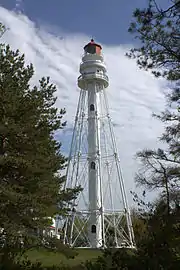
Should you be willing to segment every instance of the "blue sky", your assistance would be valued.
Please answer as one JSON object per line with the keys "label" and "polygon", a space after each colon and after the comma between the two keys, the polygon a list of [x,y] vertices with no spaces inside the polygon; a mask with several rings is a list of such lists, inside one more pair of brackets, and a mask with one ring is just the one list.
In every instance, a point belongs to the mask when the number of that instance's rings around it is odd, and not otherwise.
{"label": "blue sky", "polygon": [[[148,0],[50,0],[52,1],[44,0],[0,0],[0,5],[8,9],[14,9],[17,2],[21,3],[21,8],[30,19],[35,22],[49,24],[64,30],[67,33],[82,33],[91,36],[93,35],[95,39],[104,44],[112,44],[110,45],[135,43],[133,37],[129,34],[127,30],[131,20],[133,11],[138,7],[142,8],[147,5]],[[160,5],[166,7],[169,0],[156,0]]]}

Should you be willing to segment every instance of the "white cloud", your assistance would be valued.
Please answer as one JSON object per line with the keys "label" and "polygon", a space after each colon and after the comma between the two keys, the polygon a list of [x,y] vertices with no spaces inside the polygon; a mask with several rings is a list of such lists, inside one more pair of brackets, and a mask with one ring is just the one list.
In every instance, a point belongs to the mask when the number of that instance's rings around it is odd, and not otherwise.
{"label": "white cloud", "polygon": [[[138,150],[149,147],[153,148],[157,147],[157,137],[162,133],[162,125],[150,115],[154,112],[160,112],[164,107],[164,96],[161,90],[163,82],[154,78],[151,74],[139,70],[134,61],[127,59],[124,55],[129,46],[106,46],[102,44],[106,63],[110,80],[110,86],[107,91],[110,105],[110,113],[115,124],[115,132],[119,153],[121,160],[125,178],[127,189],[133,189],[133,180],[134,174],[137,169],[137,161],[134,160],[134,155]],[[48,28],[42,25],[37,28],[35,23],[31,21],[24,15],[9,11],[0,7],[0,21],[4,23],[10,30],[5,33],[3,40],[11,45],[14,49],[18,49],[25,54],[27,62],[32,62],[35,68],[36,73],[34,79],[34,83],[42,76],[49,75],[54,83],[58,86],[58,99],[57,103],[59,107],[66,107],[67,111],[66,119],[68,120],[68,127],[66,131],[67,138],[63,140],[66,150],[70,145],[69,140],[71,136],[69,129],[73,124],[78,98],[79,91],[76,84],[77,78],[79,75],[79,65],[83,51],[83,46],[90,40],[86,35],[74,34],[67,34],[62,31],[55,35],[51,34]]]}

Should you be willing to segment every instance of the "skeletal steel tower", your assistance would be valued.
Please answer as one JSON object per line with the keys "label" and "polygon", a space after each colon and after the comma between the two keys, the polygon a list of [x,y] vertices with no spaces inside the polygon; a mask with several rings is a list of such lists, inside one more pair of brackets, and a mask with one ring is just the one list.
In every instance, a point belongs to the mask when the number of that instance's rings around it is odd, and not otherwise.
{"label": "skeletal steel tower", "polygon": [[64,243],[77,247],[100,248],[107,247],[114,247],[118,248],[125,247],[132,248],[135,246],[134,237],[130,213],[128,206],[122,174],[120,166],[120,161],[118,157],[116,144],[113,132],[113,126],[109,115],[108,106],[105,88],[109,87],[109,81],[106,68],[101,51],[102,47],[93,40],[84,47],[84,53],[80,67],[81,74],[78,78],[78,85],[80,89],[80,94],[75,121],[68,165],[67,172],[66,188],[73,188],[80,185],[83,189],[77,198],[72,204],[64,226]]}

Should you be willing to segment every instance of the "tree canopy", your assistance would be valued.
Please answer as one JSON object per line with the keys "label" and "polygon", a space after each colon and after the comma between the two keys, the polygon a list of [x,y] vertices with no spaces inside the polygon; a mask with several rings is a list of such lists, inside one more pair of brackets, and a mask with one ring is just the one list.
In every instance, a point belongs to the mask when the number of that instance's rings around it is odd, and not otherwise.
{"label": "tree canopy", "polygon": [[134,20],[131,24],[129,28],[129,32],[135,36],[135,38],[139,40],[141,45],[139,48],[134,48],[126,55],[137,59],[137,64],[142,68],[147,69],[145,70],[151,69],[152,71],[157,77],[162,76],[166,77],[169,80],[179,80],[180,72],[180,46],[179,48],[180,40],[180,5],[179,1],[171,1],[172,5],[166,9],[161,8],[156,0],[148,0],[148,7],[143,9],[136,9],[133,14]]}
{"label": "tree canopy", "polygon": [[18,51],[13,51],[8,45],[1,47],[0,53],[0,157],[0,208],[1,248],[3,253],[9,256],[19,249],[25,249],[34,246],[42,245],[43,238],[41,234],[34,234],[37,229],[43,232],[51,223],[47,217],[53,218],[57,214],[62,215],[66,213],[67,205],[74,197],[79,190],[63,190],[63,184],[66,178],[62,175],[62,171],[66,166],[66,159],[61,153],[61,143],[54,139],[54,133],[65,127],[66,123],[62,120],[66,109],[59,109],[55,107],[56,98],[54,95],[57,89],[56,86],[51,83],[49,78],[43,77],[39,82],[38,86],[31,87],[31,79],[34,73],[32,64],[25,66],[25,57]]}

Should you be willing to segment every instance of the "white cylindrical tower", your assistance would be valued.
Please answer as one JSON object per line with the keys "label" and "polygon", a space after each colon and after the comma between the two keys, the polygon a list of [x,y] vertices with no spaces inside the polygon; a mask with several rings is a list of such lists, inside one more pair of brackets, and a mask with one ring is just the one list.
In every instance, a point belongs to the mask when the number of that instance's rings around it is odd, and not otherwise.
{"label": "white cylindrical tower", "polygon": [[88,232],[89,240],[91,244],[92,248],[102,247],[104,242],[104,233],[103,226],[104,228],[103,205],[102,191],[101,158],[100,139],[100,135],[99,96],[99,92],[101,91],[109,85],[108,78],[106,74],[106,67],[103,61],[103,57],[101,53],[101,46],[95,43],[93,39],[84,48],[84,55],[82,59],[82,63],[80,65],[80,72],[81,74],[78,79],[78,86],[85,91],[88,91],[88,100],[87,104],[88,108],[88,165],[88,182],[89,204],[89,210],[90,214],[88,222]]}
{"label": "white cylindrical tower", "polygon": [[70,204],[68,213],[63,227],[64,243],[74,247],[99,248],[109,247],[118,248],[126,247],[131,248],[135,247],[134,237],[130,213],[127,200],[123,178],[120,166],[120,161],[118,156],[115,138],[113,131],[113,127],[109,113],[107,98],[105,89],[109,86],[109,80],[106,72],[107,72],[102,53],[102,49],[100,45],[91,40],[84,48],[84,52],[80,66],[80,71],[81,75],[78,78],[78,85],[80,89],[80,93],[75,120],[66,176],[66,188],[75,188],[80,186],[82,190],[74,200]]}

